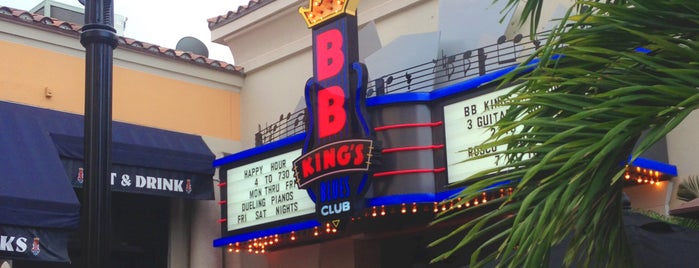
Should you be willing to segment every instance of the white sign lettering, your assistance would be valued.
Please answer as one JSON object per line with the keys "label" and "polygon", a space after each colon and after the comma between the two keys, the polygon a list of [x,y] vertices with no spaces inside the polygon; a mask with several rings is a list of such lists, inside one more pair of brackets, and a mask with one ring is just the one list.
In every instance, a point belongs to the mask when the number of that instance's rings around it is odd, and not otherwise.
{"label": "white sign lettering", "polygon": [[179,179],[173,179],[158,177],[140,175],[136,174],[132,176],[128,174],[121,174],[121,176],[115,172],[111,172],[111,185],[115,185],[115,183],[123,187],[133,187],[143,189],[155,190],[173,192],[186,192],[185,180]]}
{"label": "white sign lettering", "polygon": [[19,237],[11,236],[0,235],[0,251],[13,252],[25,252],[27,248],[27,238],[23,237]]}
{"label": "white sign lettering", "polygon": [[507,109],[507,106],[499,106],[500,97],[508,92],[513,88],[507,88],[445,106],[444,118],[448,172],[448,182],[451,183],[462,180],[478,172],[506,163],[499,155],[463,162],[470,159],[484,154],[504,151],[507,146],[502,146],[483,148],[479,146],[496,132],[492,126],[504,116]]}
{"label": "white sign lettering", "polygon": [[301,156],[301,149],[289,152],[228,170],[227,175],[227,223],[229,231],[236,230],[289,218],[315,213],[315,203],[311,200],[306,191],[297,187],[293,175],[293,160]]}

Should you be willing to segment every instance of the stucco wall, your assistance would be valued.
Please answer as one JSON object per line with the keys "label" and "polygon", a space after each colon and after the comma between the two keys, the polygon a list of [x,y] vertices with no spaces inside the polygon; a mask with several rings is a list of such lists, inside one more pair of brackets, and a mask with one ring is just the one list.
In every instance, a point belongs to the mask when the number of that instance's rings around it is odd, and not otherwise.
{"label": "stucco wall", "polygon": [[[238,128],[240,121],[240,95],[236,92],[228,91],[186,81],[122,67],[117,65],[114,69],[113,80],[113,120],[187,133],[209,136],[231,140],[239,140],[240,132]],[[79,114],[84,112],[85,75],[84,58],[22,44],[0,40],[0,50],[13,52],[4,54],[3,59],[0,63],[0,99],[23,104]],[[51,93],[51,97],[46,96],[47,89]]]}

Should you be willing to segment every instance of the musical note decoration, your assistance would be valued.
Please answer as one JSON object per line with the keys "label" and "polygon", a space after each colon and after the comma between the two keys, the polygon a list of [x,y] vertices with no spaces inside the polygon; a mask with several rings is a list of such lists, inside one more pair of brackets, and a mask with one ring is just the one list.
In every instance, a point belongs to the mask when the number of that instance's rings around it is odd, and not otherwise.
{"label": "musical note decoration", "polygon": [[[376,96],[386,95],[386,89],[389,85],[393,83],[393,78],[392,76],[388,76],[384,81],[384,77],[379,78],[374,81],[374,85],[373,90],[374,88],[376,92]],[[371,91],[370,93],[367,95],[371,95]]]}
{"label": "musical note decoration", "polygon": [[456,60],[456,55],[453,55],[449,56],[445,55],[444,51],[442,49],[441,53],[441,57],[437,59],[433,59],[432,62],[434,64],[433,71],[435,73],[442,71],[446,72],[447,80],[450,80],[456,69],[456,67],[454,64]]}
{"label": "musical note decoration", "polygon": [[412,81],[412,77],[411,74],[410,74],[406,72],[405,74],[405,78],[408,85],[408,90],[410,90],[410,86]]}
{"label": "musical note decoration", "polygon": [[263,128],[258,123],[258,132],[255,133],[255,144],[258,146],[281,139],[286,137],[305,132],[307,126],[305,109],[301,109],[293,113],[281,114],[278,121]]}
{"label": "musical note decoration", "polygon": [[541,45],[541,41],[536,39],[532,41],[533,44],[537,50],[539,49]]}
{"label": "musical note decoration", "polygon": [[486,61],[488,54],[485,53],[485,49],[484,48],[480,48],[476,51],[478,52],[477,55],[479,75],[485,75],[486,73]]}
{"label": "musical note decoration", "polygon": [[[512,44],[511,46],[505,45],[507,42],[506,36],[500,36],[497,41],[497,50],[496,48],[498,63],[501,64],[512,63],[516,62],[518,53],[517,48],[518,48],[518,44],[523,38],[522,34],[518,34],[511,40]],[[501,48],[504,44],[505,46]]]}
{"label": "musical note decoration", "polygon": [[464,74],[465,77],[467,75],[469,70],[470,70],[471,64],[470,58],[472,57],[472,50],[468,50],[462,54],[462,65],[464,66],[463,70]]}

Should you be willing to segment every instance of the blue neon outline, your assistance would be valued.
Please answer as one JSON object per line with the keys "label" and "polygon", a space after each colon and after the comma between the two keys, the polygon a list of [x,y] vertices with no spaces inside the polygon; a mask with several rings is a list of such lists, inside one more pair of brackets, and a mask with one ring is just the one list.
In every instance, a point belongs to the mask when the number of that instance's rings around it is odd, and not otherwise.
{"label": "blue neon outline", "polygon": [[642,47],[638,47],[634,49],[635,52],[644,53],[644,54],[648,54],[652,52],[653,51],[647,48]]}
{"label": "blue neon outline", "polygon": [[[371,198],[367,201],[370,206],[383,206],[418,203],[422,204],[440,202],[453,197],[465,188],[458,188],[435,193],[418,193],[402,194],[390,196],[384,196]],[[213,247],[222,247],[232,243],[247,241],[251,239],[277,234],[288,233],[292,231],[299,231],[316,227],[321,225],[316,219],[279,226],[247,233],[229,236],[213,240]],[[491,185],[483,190],[486,190],[510,183],[512,181],[507,181]]]}
{"label": "blue neon outline", "polygon": [[633,161],[631,165],[643,168],[654,170],[670,175],[674,177],[678,175],[676,166],[658,161],[650,159],[640,157]]}
{"label": "blue neon outline", "polygon": [[280,140],[256,147],[243,151],[220,158],[213,161],[213,167],[219,167],[223,165],[243,160],[261,154],[278,149],[283,148],[294,145],[294,144],[304,140],[306,135],[304,131],[304,133],[297,134]]}
{"label": "blue neon outline", "polygon": [[[471,90],[476,89],[482,85],[493,81],[515,70],[519,66],[515,65],[501,70],[473,78],[437,89],[430,92],[419,92],[397,93],[372,97],[367,99],[367,106],[379,106],[399,103],[412,102],[430,102],[456,94]],[[540,61],[536,59],[527,65],[532,67]]]}
{"label": "blue neon outline", "polygon": [[[307,116],[309,123],[309,129],[313,130],[315,127],[315,123],[313,119],[314,117],[314,113],[312,108],[311,97],[310,99],[311,90],[316,87],[314,85],[317,83],[313,77],[308,79],[304,90]],[[304,133],[306,137],[305,138],[302,153],[308,152],[308,148],[310,145],[312,137],[312,133]]]}
{"label": "blue neon outline", "polygon": [[413,193],[396,195],[388,196],[381,196],[372,198],[368,200],[368,206],[387,206],[404,204],[419,203],[429,203],[440,202],[447,199],[452,196],[458,193],[465,188],[460,188],[456,189],[443,192],[433,193]]}
{"label": "blue neon outline", "polygon": [[228,236],[213,240],[213,247],[219,247],[226,246],[232,243],[241,242],[247,241],[251,239],[278,234],[287,233],[294,231],[298,231],[312,228],[322,225],[316,220],[310,220],[306,221],[279,226],[257,231],[236,235]]}
{"label": "blue neon outline", "polygon": [[[509,73],[523,67],[518,65],[514,65],[503,69],[447,86],[428,92],[419,92],[395,93],[367,98],[366,105],[370,107],[410,102],[430,102],[464,92],[476,89],[483,85],[494,81]],[[533,59],[531,62],[527,63],[521,71],[523,73],[531,72],[540,61],[539,59]],[[563,56],[560,55],[553,55],[550,59],[556,60]]]}
{"label": "blue neon outline", "polygon": [[[375,197],[368,200],[369,206],[385,206],[415,203],[428,203],[441,202],[452,198],[467,187],[462,187],[460,188],[453,189],[435,193],[414,193]],[[493,184],[483,189],[485,191],[505,185],[510,184],[518,180],[509,180]]]}
{"label": "blue neon outline", "polygon": [[367,182],[368,182],[368,175],[369,174],[365,173],[363,175],[360,183],[357,190],[356,195],[361,195],[361,194],[364,190],[363,188],[365,187]]}
{"label": "blue neon outline", "polygon": [[317,198],[311,188],[307,188],[309,189],[306,189],[306,191],[313,202],[316,203],[316,200]]}
{"label": "blue neon outline", "polygon": [[357,72],[357,81],[355,99],[355,112],[361,125],[364,132],[364,136],[366,137],[370,136],[370,130],[365,118],[362,112],[361,105],[363,99],[366,94],[365,86],[363,82],[364,74],[364,69],[361,63],[355,62],[352,64],[352,68]]}

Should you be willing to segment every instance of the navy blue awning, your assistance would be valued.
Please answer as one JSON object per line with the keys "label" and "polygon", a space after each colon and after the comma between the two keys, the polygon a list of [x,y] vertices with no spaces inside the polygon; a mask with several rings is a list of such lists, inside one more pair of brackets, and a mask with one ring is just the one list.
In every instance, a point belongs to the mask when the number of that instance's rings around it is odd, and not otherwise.
{"label": "navy blue awning", "polygon": [[0,258],[66,262],[69,261],[66,249],[66,243],[69,230],[78,227],[80,204],[66,176],[53,143],[37,121],[28,119],[22,112],[11,109],[0,101],[0,235],[3,239],[3,246],[0,250]]}
{"label": "navy blue awning", "polygon": [[[0,224],[1,230],[24,230],[25,234],[12,237],[28,237],[47,230],[70,230],[78,227],[80,206],[71,184],[78,186],[86,178],[82,177],[84,116],[0,101]],[[113,190],[120,191],[197,199],[213,199],[213,155],[200,136],[181,133],[117,122],[113,122],[112,165]],[[25,245],[31,248],[32,242],[22,241],[16,248],[29,252]],[[0,258],[5,254],[0,249]]]}
{"label": "navy blue awning", "polygon": [[[195,199],[213,199],[213,184],[212,179],[214,172],[212,164],[214,156],[200,136],[118,122],[113,122],[112,133],[112,189],[116,191],[129,192]],[[81,187],[84,178],[83,163],[83,116],[51,110],[3,102],[0,102],[0,112],[7,110],[19,115],[27,122],[33,122],[40,127],[38,132],[50,142],[53,154],[59,161],[52,161],[62,166],[63,173],[74,187]]]}
{"label": "navy blue awning", "polygon": [[20,111],[10,110],[6,104],[0,101],[0,224],[36,227],[61,228],[77,228],[79,219],[79,203],[65,173],[54,145],[47,133],[36,120],[30,120]]}

